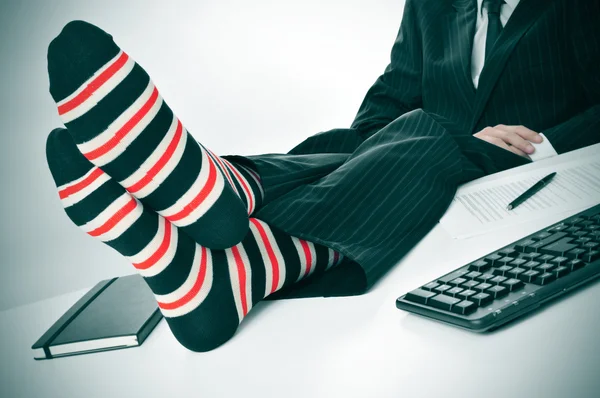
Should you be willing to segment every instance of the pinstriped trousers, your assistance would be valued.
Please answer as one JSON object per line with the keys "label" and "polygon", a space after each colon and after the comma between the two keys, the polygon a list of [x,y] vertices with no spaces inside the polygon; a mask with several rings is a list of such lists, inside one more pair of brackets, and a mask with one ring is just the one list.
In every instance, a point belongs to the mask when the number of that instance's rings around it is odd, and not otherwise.
{"label": "pinstriped trousers", "polygon": [[360,137],[355,129],[337,129],[312,136],[287,154],[273,154],[253,156],[225,156],[230,160],[254,167],[260,173],[266,197],[256,217],[294,236],[327,246],[341,252],[348,260],[328,272],[305,281],[277,294],[273,298],[358,295],[367,291],[435,226],[450,204],[460,184],[478,177],[527,162],[518,156],[473,137],[451,130],[448,122],[417,109],[400,117],[366,139]]}

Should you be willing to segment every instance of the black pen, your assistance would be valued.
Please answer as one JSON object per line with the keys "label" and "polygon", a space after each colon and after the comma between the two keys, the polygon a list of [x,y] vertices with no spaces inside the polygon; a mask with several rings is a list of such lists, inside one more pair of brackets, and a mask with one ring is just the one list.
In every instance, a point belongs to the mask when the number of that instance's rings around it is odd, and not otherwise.
{"label": "black pen", "polygon": [[520,195],[507,206],[507,210],[512,210],[535,194],[548,184],[556,174],[556,171],[546,176],[536,183],[530,188],[526,190],[523,194]]}

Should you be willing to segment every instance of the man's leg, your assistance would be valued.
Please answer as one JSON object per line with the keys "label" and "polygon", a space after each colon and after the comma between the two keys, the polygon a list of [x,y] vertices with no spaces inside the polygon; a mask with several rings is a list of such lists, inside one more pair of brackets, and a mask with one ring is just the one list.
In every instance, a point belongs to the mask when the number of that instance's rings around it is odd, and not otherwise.
{"label": "man's leg", "polygon": [[199,243],[212,248],[224,248],[234,246],[246,235],[248,228],[248,215],[253,213],[263,199],[260,184],[253,172],[243,167],[237,167],[216,155],[195,141],[163,100],[146,72],[115,44],[110,35],[93,25],[80,21],[75,21],[66,25],[60,34],[50,43],[48,51],[48,70],[50,81],[50,91],[57,104],[59,114],[81,153],[96,166],[83,180],[105,179],[109,176],[119,182],[127,191],[190,235]]}
{"label": "man's leg", "polygon": [[[463,155],[460,147],[449,132],[428,114],[418,110],[405,115],[391,123],[363,143],[335,170],[313,182],[298,187],[265,204],[255,215],[261,219],[293,235],[333,248],[353,260],[312,280],[303,292],[299,292],[297,287],[291,287],[293,296],[345,295],[362,293],[392,267],[434,227],[449,205],[459,184],[484,175],[483,171]],[[282,175],[281,163],[275,164],[258,156],[251,158],[263,179],[272,180],[271,175]],[[347,277],[354,280],[354,286],[343,286]]]}
{"label": "man's leg", "polygon": [[55,129],[48,137],[46,149],[48,164],[57,187],[61,201],[69,218],[89,235],[102,241],[126,257],[144,278],[154,294],[161,311],[178,341],[192,351],[207,351],[215,348],[232,337],[241,321],[258,301],[307,277],[317,275],[337,265],[344,257],[327,247],[293,237],[255,218],[250,218],[250,228],[241,242],[225,250],[209,249],[198,244],[176,226],[141,203],[113,179],[107,176],[91,184],[82,184],[82,178],[97,169],[79,151],[66,129]]}

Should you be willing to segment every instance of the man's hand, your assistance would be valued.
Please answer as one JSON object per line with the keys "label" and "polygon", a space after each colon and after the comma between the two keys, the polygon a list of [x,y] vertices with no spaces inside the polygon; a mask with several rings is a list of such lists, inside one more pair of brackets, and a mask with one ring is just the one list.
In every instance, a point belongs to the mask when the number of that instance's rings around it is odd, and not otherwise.
{"label": "man's hand", "polygon": [[535,149],[530,142],[539,143],[543,141],[542,135],[523,126],[514,126],[498,125],[494,127],[487,127],[473,135],[476,137],[502,148],[529,159],[528,154],[534,153]]}

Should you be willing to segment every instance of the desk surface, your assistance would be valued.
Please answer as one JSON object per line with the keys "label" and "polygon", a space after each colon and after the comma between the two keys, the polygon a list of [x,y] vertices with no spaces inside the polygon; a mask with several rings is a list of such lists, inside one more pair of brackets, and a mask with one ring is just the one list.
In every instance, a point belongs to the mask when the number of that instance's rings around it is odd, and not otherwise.
{"label": "desk surface", "polygon": [[178,345],[163,319],[141,347],[35,362],[30,346],[46,329],[88,289],[0,312],[0,331],[3,364],[0,374],[0,395],[6,397],[163,397],[171,396],[208,397],[500,397],[597,397],[600,390],[600,318],[597,306],[600,301],[600,283],[594,283],[520,321],[491,334],[480,335],[454,328],[399,311],[395,307],[395,297],[490,251],[557,221],[560,217],[553,217],[466,240],[452,240],[439,225],[394,269],[366,295],[346,298],[292,300],[261,303],[253,309],[231,341],[209,353],[193,353]]}

